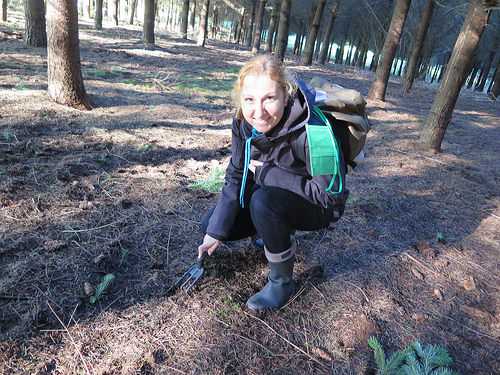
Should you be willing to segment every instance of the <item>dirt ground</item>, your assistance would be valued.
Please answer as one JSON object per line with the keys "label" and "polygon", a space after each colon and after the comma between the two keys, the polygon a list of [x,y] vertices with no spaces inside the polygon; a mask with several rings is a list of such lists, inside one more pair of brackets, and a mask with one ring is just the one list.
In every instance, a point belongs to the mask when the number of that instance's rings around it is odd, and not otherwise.
{"label": "dirt ground", "polygon": [[[190,188],[190,184],[225,166],[229,157],[231,104],[228,92],[239,68],[251,55],[229,43],[210,41],[205,49],[161,32],[154,49],[144,50],[138,27],[107,28],[102,32],[93,31],[89,23],[81,22],[82,69],[86,88],[95,107],[91,112],[82,112],[51,103],[46,94],[46,51],[27,47],[12,32],[21,32],[14,23],[0,25],[0,374],[64,374],[85,373],[108,374],[374,374],[373,356],[366,343],[369,336],[377,336],[389,353],[415,340],[445,346],[454,359],[453,369],[464,374],[498,374],[500,363],[500,137],[500,106],[483,95],[464,90],[459,100],[440,155],[426,153],[416,148],[420,125],[430,108],[436,88],[419,82],[409,97],[402,97],[399,81],[390,81],[386,103],[368,103],[369,115],[373,128],[368,140],[366,161],[347,178],[351,194],[344,217],[331,230],[298,233],[299,249],[296,277],[301,283],[300,296],[280,311],[256,318],[244,309],[246,299],[265,284],[266,259],[246,241],[228,243],[208,261],[208,274],[192,296],[179,292],[169,297],[166,291],[183,270],[194,261],[200,239],[199,222],[205,210],[215,203],[218,195]],[[289,68],[305,79],[317,75],[367,94],[372,73],[340,66],[302,68],[288,59]],[[98,285],[103,275],[112,273],[116,278],[95,305],[89,303],[88,289]]]}

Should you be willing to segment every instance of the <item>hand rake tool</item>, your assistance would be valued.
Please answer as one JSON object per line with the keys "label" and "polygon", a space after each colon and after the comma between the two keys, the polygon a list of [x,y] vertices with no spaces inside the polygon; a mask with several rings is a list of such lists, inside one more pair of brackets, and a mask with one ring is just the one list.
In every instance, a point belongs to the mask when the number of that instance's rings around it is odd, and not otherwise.
{"label": "hand rake tool", "polygon": [[202,277],[205,271],[204,266],[204,262],[206,257],[206,253],[203,253],[201,257],[197,259],[197,262],[190,266],[184,274],[171,286],[167,292],[167,294],[173,293],[179,288],[185,292],[188,293],[194,288],[197,283]]}

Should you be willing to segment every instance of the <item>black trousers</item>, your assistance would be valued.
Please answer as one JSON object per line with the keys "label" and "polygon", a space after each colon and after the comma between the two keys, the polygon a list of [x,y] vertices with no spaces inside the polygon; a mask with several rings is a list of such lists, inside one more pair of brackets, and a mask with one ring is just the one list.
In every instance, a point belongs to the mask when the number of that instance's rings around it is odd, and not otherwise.
{"label": "black trousers", "polygon": [[[326,209],[310,202],[295,193],[280,188],[255,186],[250,199],[250,204],[241,209],[227,239],[229,241],[242,239],[256,234],[262,239],[268,251],[272,253],[281,253],[291,247],[290,236],[295,230],[312,231],[327,227],[333,219],[333,209]],[[210,218],[215,208],[211,208],[202,219],[201,228],[204,234]]]}

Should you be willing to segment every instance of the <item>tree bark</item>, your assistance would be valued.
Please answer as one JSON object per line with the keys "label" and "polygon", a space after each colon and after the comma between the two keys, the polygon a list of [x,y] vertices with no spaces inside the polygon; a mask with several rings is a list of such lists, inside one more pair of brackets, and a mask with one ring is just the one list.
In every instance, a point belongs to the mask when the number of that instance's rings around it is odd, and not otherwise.
{"label": "tree bark", "polygon": [[332,41],[333,28],[336,16],[337,16],[338,2],[336,2],[333,6],[331,10],[330,17],[328,22],[326,31],[324,37],[322,47],[319,56],[319,63],[323,66],[326,62],[328,50]]}
{"label": "tree bark", "polygon": [[48,93],[49,97],[58,103],[81,109],[91,109],[90,103],[86,95],[81,72],[79,40],[78,31],[78,17],[76,1],[58,0],[52,0],[47,2],[47,32],[48,42],[47,55],[48,77]]}
{"label": "tree bark", "polygon": [[435,98],[421,135],[421,140],[425,147],[436,152],[440,152],[443,138],[452,116],[453,111],[460,92],[467,75],[467,70],[470,65],[482,33],[488,21],[488,14],[482,0],[470,0],[468,12],[454,46],[452,54],[442,81]]}
{"label": "tree bark", "polygon": [[183,0],[182,4],[181,19],[181,24],[180,28],[181,38],[183,39],[187,39],[187,34],[189,15],[189,0]]}
{"label": "tree bark", "polygon": [[263,19],[265,11],[266,0],[260,0],[258,6],[256,15],[256,19],[252,48],[252,53],[256,53],[260,50],[261,38]]}
{"label": "tree bark", "polygon": [[415,77],[417,66],[421,58],[422,50],[433,12],[434,6],[434,0],[427,0],[421,16],[420,22],[417,28],[413,45],[413,48],[405,70],[403,81],[403,91],[406,95],[411,90]]}
{"label": "tree bark", "polygon": [[375,81],[372,84],[368,95],[368,99],[372,99],[384,101],[391,67],[397,48],[405,22],[409,8],[410,0],[396,0],[390,26],[384,44],[382,52],[382,61],[378,64],[377,68]]}
{"label": "tree bark", "polygon": [[96,0],[95,9],[95,15],[94,22],[96,30],[102,30],[103,7],[103,0]]}
{"label": "tree bark", "polygon": [[8,0],[2,0],[2,21],[5,22],[7,21],[7,16]]}
{"label": "tree bark", "polygon": [[279,60],[283,61],[286,53],[288,42],[289,21],[291,5],[291,0],[282,0],[280,9],[280,13],[278,29],[277,37],[276,56]]}
{"label": "tree bark", "polygon": [[46,47],[47,45],[46,23],[45,14],[45,5],[43,0],[25,0],[25,25],[24,40],[27,46],[34,47]]}
{"label": "tree bark", "polygon": [[155,36],[154,32],[155,24],[155,0],[144,0],[144,9],[143,32],[143,40],[145,44],[155,44]]}
{"label": "tree bark", "polygon": [[200,15],[200,22],[198,35],[197,44],[199,46],[204,47],[206,42],[207,37],[208,21],[208,14],[209,10],[210,0],[204,0]]}
{"label": "tree bark", "polygon": [[279,2],[278,0],[274,0],[273,3],[271,15],[268,28],[268,32],[266,42],[266,51],[267,53],[271,53],[273,48],[273,42],[279,15]]}
{"label": "tree bark", "polygon": [[304,50],[304,55],[302,59],[302,64],[308,66],[312,64],[314,49],[322,16],[325,4],[326,4],[326,0],[319,0],[316,7],[312,24],[307,38],[306,43]]}

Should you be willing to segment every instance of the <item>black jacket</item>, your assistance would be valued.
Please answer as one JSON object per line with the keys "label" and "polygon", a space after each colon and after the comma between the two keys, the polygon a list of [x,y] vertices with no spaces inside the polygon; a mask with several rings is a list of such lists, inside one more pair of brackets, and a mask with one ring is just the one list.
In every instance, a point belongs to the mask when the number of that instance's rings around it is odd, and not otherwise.
{"label": "black jacket", "polygon": [[[250,171],[248,173],[245,196],[245,206],[249,201],[253,185],[280,187],[295,193],[313,203],[331,210],[335,207],[343,209],[348,193],[345,184],[346,165],[342,159],[340,171],[344,187],[342,193],[334,195],[326,191],[332,179],[332,175],[326,175],[311,177],[306,127],[305,126],[310,117],[310,106],[304,93],[298,88],[296,95],[290,99],[281,121],[268,133],[259,135],[252,140],[251,147],[251,159],[263,162],[262,166],[256,168],[255,175]],[[231,158],[226,173],[224,185],[215,209],[209,221],[207,232],[211,236],[223,241],[228,235],[241,208],[239,200],[240,190],[244,169],[244,152],[245,140],[251,136],[252,126],[244,120],[233,119],[232,132]],[[334,191],[338,191],[338,180],[334,186]]]}

